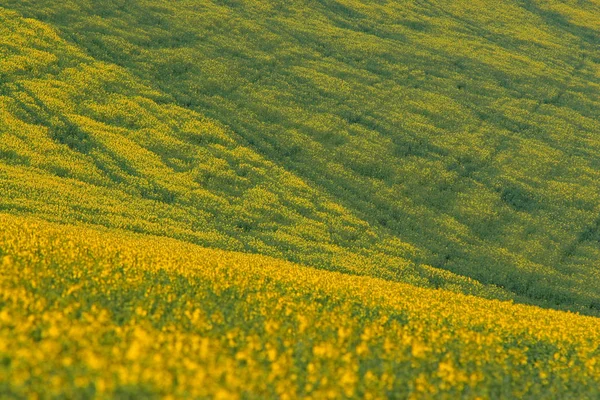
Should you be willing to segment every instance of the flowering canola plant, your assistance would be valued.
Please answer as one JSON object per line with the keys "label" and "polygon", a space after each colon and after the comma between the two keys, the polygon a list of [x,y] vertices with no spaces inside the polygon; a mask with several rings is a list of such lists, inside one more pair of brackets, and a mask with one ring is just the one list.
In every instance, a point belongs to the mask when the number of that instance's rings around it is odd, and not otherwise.
{"label": "flowering canola plant", "polygon": [[595,399],[600,395],[600,325],[596,318],[380,280],[314,269],[262,256],[208,249],[170,239],[82,226],[61,225],[24,217],[0,214],[0,395],[8,397],[53,398],[109,397],[220,398],[415,398],[562,398],[566,396]]}

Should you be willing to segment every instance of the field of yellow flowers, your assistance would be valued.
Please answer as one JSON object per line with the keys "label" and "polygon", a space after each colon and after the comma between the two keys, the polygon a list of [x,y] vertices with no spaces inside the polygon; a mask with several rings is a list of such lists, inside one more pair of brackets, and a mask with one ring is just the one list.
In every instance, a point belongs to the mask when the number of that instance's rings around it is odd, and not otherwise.
{"label": "field of yellow flowers", "polygon": [[600,125],[598,121],[600,82],[600,4],[596,1],[447,0],[370,2],[358,0],[285,1],[125,0],[5,0],[0,2],[0,211],[63,223],[86,223],[177,239],[205,247],[259,254],[326,270],[367,276],[414,285],[600,316],[600,289],[596,280],[600,258]]}
{"label": "field of yellow flowers", "polygon": [[596,318],[397,283],[314,269],[262,256],[208,249],[170,239],[82,226],[62,225],[24,217],[0,214],[0,397],[64,398],[97,397],[142,398],[160,397],[181,398],[386,398],[502,398],[598,398],[600,394],[600,325]]}

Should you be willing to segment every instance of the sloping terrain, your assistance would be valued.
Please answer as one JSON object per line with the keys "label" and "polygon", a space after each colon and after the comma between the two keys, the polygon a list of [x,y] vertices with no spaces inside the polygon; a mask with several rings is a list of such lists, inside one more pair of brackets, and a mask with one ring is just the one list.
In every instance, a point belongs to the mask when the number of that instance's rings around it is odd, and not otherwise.
{"label": "sloping terrain", "polygon": [[367,277],[361,277],[310,268],[262,256],[207,249],[172,239],[138,235],[124,231],[67,226],[0,214],[0,260],[3,272],[0,276],[0,397],[83,398],[258,398],[372,398],[433,398],[597,398],[600,394],[600,326],[596,318],[429,289]]}
{"label": "sloping terrain", "polygon": [[414,262],[419,250],[361,219],[321,189],[309,186],[306,181],[257,153],[231,131],[198,113],[167,102],[162,95],[117,65],[96,61],[62,39],[47,25],[4,12],[2,28],[3,69],[4,73],[0,111],[1,153],[0,174],[0,209],[22,214],[30,214],[65,223],[88,223],[171,237],[217,248],[255,252],[292,260],[321,268],[411,282],[425,286],[455,287],[465,292],[487,296],[507,298],[511,295],[493,287],[486,287],[473,280]]}
{"label": "sloping terrain", "polygon": [[419,1],[69,0],[1,0],[0,11],[0,398],[79,398],[599,398],[600,381],[600,63],[600,4],[597,0]]}
{"label": "sloping terrain", "polygon": [[266,254],[317,267],[432,285],[447,285],[447,276],[462,290],[474,290],[462,276],[497,288],[482,290],[498,297],[596,313],[600,303],[600,292],[591,276],[597,273],[599,203],[598,96],[600,85],[600,8],[597,2],[517,1],[500,2],[432,1],[413,2],[301,1],[281,2],[207,1],[5,1],[3,14],[2,119],[3,191],[2,208],[67,221],[79,220],[175,237],[209,246]]}

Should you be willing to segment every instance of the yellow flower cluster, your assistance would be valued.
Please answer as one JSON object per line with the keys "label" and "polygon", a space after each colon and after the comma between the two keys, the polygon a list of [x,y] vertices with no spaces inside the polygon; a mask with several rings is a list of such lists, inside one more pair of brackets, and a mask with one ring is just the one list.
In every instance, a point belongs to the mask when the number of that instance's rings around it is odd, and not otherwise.
{"label": "yellow flower cluster", "polygon": [[0,214],[0,386],[4,393],[17,397],[95,397],[118,396],[181,398],[376,398],[457,398],[538,397],[542,398],[593,397],[600,395],[600,325],[595,318],[408,285],[308,268],[266,257],[208,249],[170,239],[48,223],[29,218]]}

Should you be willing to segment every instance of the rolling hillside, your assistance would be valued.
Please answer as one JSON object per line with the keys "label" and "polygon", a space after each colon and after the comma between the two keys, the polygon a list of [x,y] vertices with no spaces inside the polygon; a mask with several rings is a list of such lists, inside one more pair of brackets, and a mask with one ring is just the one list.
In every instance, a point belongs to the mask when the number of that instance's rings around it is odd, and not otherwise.
{"label": "rolling hillside", "polygon": [[[421,1],[379,1],[109,0],[95,1],[1,0],[0,9],[0,257],[4,261],[0,313],[0,392],[18,397],[41,391],[42,383],[54,378],[49,396],[122,396],[147,394],[203,397],[284,397],[283,387],[291,388],[290,397],[424,397],[534,397],[566,394],[595,398],[592,389],[599,382],[596,316],[600,316],[600,4],[597,0]],[[187,359],[176,345],[186,338],[201,346],[208,340],[211,356]],[[87,319],[105,324],[103,334],[89,336],[90,354],[71,348],[90,326]],[[130,346],[138,341],[155,360],[134,357]],[[190,314],[196,310],[209,321],[197,328]],[[308,333],[300,329],[303,310],[310,310]],[[213,386],[185,381],[195,374],[203,375]],[[56,332],[52,319],[63,321],[72,330]],[[47,353],[27,354],[38,342],[47,346]],[[119,357],[113,369],[105,369],[111,353]],[[243,372],[237,379],[226,373],[228,367]],[[331,348],[335,337],[347,354]]]}
{"label": "rolling hillside", "polygon": [[427,286],[455,285],[468,292],[509,297],[498,289],[484,286],[473,280],[414,262],[420,252],[416,247],[367,222],[322,189],[265,157],[228,128],[198,112],[167,102],[165,96],[117,65],[95,60],[61,38],[47,25],[4,11],[3,40],[7,55],[3,60],[4,78],[0,126],[2,130],[0,183],[3,193],[0,210],[39,216],[58,222],[78,223],[83,222],[171,237],[211,247],[260,253],[288,259],[317,267],[411,282]]}
{"label": "rolling hillside", "polygon": [[0,277],[0,394],[4,397],[24,398],[34,393],[44,398],[163,398],[331,398],[423,398],[598,398],[600,377],[600,326],[595,318],[412,286],[378,279],[317,270],[266,257],[206,249],[170,239],[135,235],[131,233],[58,225],[27,218],[0,216],[3,273]]}
{"label": "rolling hillside", "polygon": [[598,249],[598,95],[600,76],[598,5],[591,1],[578,6],[555,2],[402,2],[383,5],[344,1],[265,3],[181,1],[174,3],[155,1],[52,2],[4,1],[2,89],[3,115],[3,188],[11,193],[1,207],[66,221],[79,220],[175,237],[205,245],[270,255],[317,267],[403,280],[405,275],[425,285],[444,285],[439,269],[497,287],[502,296],[565,308],[598,310],[600,293],[589,276],[597,271]]}

